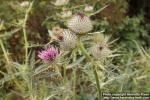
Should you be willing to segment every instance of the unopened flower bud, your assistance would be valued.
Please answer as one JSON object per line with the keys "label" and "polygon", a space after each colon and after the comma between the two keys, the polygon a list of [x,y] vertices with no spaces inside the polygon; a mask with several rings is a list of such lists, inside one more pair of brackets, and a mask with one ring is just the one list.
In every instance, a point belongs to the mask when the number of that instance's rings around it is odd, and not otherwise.
{"label": "unopened flower bud", "polygon": [[93,47],[91,47],[90,51],[93,56],[97,59],[104,59],[108,57],[111,53],[111,51],[106,44],[98,44],[94,45]]}
{"label": "unopened flower bud", "polygon": [[65,30],[61,33],[57,35],[57,37],[59,41],[60,47],[64,49],[65,50],[69,50],[75,48],[76,44],[77,37],[76,37],[75,33],[72,32],[68,29],[63,29]]}
{"label": "unopened flower bud", "polygon": [[71,30],[76,33],[85,33],[91,31],[93,27],[92,23],[89,17],[88,18],[85,14],[81,13],[78,13],[78,14],[71,18],[68,22],[68,28]]}

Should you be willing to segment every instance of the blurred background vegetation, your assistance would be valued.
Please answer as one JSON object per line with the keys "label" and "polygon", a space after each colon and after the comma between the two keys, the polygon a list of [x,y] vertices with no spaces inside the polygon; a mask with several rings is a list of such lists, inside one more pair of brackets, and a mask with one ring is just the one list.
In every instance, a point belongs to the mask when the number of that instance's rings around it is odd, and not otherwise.
{"label": "blurred background vegetation", "polygon": [[[52,30],[53,27],[58,25],[66,29],[66,22],[67,18],[63,18],[62,16],[64,9],[72,10],[73,15],[74,14],[80,11],[83,11],[86,5],[91,5],[94,9],[94,11],[98,11],[101,8],[107,5],[107,7],[100,12],[92,16],[91,18],[94,24],[94,31],[103,31],[107,35],[111,35],[113,40],[117,38],[118,40],[114,43],[112,48],[119,48],[119,51],[122,55],[118,57],[115,57],[106,69],[110,73],[105,73],[104,82],[110,82],[102,89],[106,92],[150,92],[150,0],[70,0],[69,3],[63,6],[56,6],[53,4],[56,0],[34,0],[33,4],[32,9],[29,13],[29,16],[27,20],[27,27],[26,27],[29,45],[30,46],[29,50],[34,51],[40,50],[42,47],[38,45],[43,45],[47,43],[51,40],[48,30]],[[25,54],[24,45],[23,28],[22,26],[28,6],[23,6],[21,5],[24,0],[0,0],[0,40],[5,48],[8,55],[10,61],[24,63]],[[11,92],[18,90],[12,81],[6,81],[5,83],[3,79],[5,75],[3,72],[6,72],[7,63],[5,59],[4,53],[2,49],[0,49],[0,79],[1,77],[0,86],[0,100],[4,100],[10,98],[10,100],[23,100],[23,98],[10,95]],[[88,100],[93,100],[92,97],[95,97],[92,92],[94,92],[89,90],[84,90],[84,88],[93,88],[88,85],[90,80],[84,79],[82,76],[77,83],[77,89],[78,100],[87,100],[87,98],[91,98]],[[112,76],[114,80],[111,80]],[[38,59],[35,57],[36,61]],[[70,70],[68,70],[69,75]],[[9,65],[10,67],[13,65]]]}

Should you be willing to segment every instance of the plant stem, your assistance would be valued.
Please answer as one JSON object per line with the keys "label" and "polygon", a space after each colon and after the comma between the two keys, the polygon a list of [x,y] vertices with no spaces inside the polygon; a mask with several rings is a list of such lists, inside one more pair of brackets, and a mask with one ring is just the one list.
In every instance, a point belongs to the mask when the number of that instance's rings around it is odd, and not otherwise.
{"label": "plant stem", "polygon": [[[6,63],[9,64],[10,64],[10,63],[7,51],[6,50],[2,41],[1,39],[0,41],[0,45],[2,50],[4,54],[5,60],[6,58]],[[6,64],[6,69],[9,74],[11,71],[10,67],[7,65]]]}
{"label": "plant stem", "polygon": [[[27,37],[27,33],[26,26],[29,15],[30,12],[32,8],[33,4],[35,0],[33,0],[30,4],[29,8],[26,10],[26,13],[24,18],[24,22],[22,26],[23,28],[24,44],[25,48],[25,65],[27,68],[28,64],[28,51],[29,45]],[[25,76],[23,77],[27,83],[28,87],[28,89],[32,91],[32,78],[31,80]]]}
{"label": "plant stem", "polygon": [[64,68],[63,71],[64,76],[64,80],[63,81],[65,86],[67,80],[66,71],[66,65],[67,67],[66,63],[63,67]]}
{"label": "plant stem", "polygon": [[29,45],[27,40],[27,36],[26,27],[27,21],[29,14],[30,10],[31,12],[32,6],[34,1],[32,1],[29,7],[26,11],[26,12],[23,25],[23,33],[25,45],[25,65],[29,64],[28,63],[28,49]]}
{"label": "plant stem", "polygon": [[90,56],[86,49],[84,47],[80,39],[80,37],[78,37],[78,46],[81,51],[85,56],[87,59],[88,60],[92,63],[93,67],[92,66],[93,70],[93,71],[95,78],[97,86],[99,96],[99,100],[102,100],[102,92],[100,88],[100,83],[98,77],[97,70],[96,69],[96,65],[95,65],[93,60]]}
{"label": "plant stem", "polygon": [[9,59],[5,48],[3,44],[2,40],[0,40],[0,45],[4,54],[5,60],[6,58],[6,62],[9,63]]}
{"label": "plant stem", "polygon": [[[67,78],[66,74],[66,70],[67,64],[65,63],[63,67],[63,78],[64,76],[63,81],[63,85],[66,86]],[[62,100],[65,100],[65,95],[63,93]]]}
{"label": "plant stem", "polygon": [[73,100],[76,100],[76,70],[74,72],[73,83],[74,87],[73,85]]}

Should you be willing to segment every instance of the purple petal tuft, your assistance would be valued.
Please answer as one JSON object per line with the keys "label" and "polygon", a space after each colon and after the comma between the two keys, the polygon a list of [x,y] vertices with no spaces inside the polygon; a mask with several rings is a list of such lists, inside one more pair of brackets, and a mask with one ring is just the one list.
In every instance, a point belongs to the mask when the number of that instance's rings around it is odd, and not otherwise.
{"label": "purple petal tuft", "polygon": [[39,52],[38,55],[38,57],[44,61],[45,62],[47,62],[55,60],[55,59],[59,53],[58,54],[58,49],[52,46],[49,46],[48,48],[44,50]]}

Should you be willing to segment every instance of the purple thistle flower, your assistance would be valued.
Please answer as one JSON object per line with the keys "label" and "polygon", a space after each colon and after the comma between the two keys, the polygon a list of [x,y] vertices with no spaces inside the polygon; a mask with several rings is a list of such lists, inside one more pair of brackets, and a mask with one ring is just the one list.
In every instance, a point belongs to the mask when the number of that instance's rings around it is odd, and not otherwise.
{"label": "purple thistle flower", "polygon": [[57,57],[59,53],[58,54],[58,49],[52,46],[49,46],[47,49],[43,50],[38,53],[38,57],[44,61],[46,63],[48,63],[50,61],[54,61],[56,57]]}

